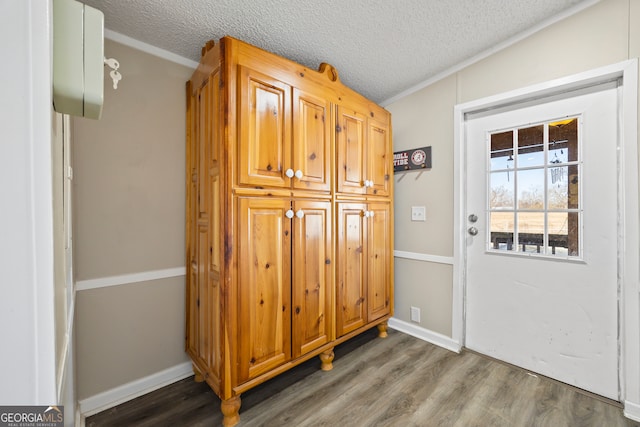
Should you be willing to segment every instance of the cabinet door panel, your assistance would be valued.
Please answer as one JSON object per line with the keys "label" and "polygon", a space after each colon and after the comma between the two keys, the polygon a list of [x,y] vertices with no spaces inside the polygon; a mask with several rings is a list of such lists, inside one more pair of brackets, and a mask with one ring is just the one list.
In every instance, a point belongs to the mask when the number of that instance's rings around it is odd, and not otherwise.
{"label": "cabinet door panel", "polygon": [[259,72],[240,66],[240,71],[238,108],[239,122],[239,149],[238,164],[240,184],[260,187],[264,186],[281,187],[289,187],[289,180],[284,173],[289,166],[291,155],[291,88],[286,84]]}
{"label": "cabinet door panel", "polygon": [[200,174],[200,185],[206,187],[205,195],[201,196],[200,202],[204,211],[208,212],[208,226],[209,234],[206,241],[202,241],[203,249],[207,254],[201,253],[200,262],[206,262],[208,274],[200,279],[207,284],[206,300],[199,300],[200,310],[208,312],[207,326],[209,346],[205,354],[206,361],[209,368],[208,375],[213,378],[214,383],[219,383],[222,371],[221,310],[221,289],[220,285],[221,263],[220,248],[224,242],[220,232],[221,212],[219,150],[222,143],[222,137],[220,123],[221,109],[220,90],[220,73],[216,72],[210,76],[209,80],[203,88],[201,96],[202,115],[200,119],[201,127],[200,143],[203,147],[200,160],[202,166]]}
{"label": "cabinet door panel", "polygon": [[330,191],[330,154],[331,150],[330,127],[330,106],[328,101],[298,89],[294,88],[293,111],[293,124],[294,128],[293,143],[293,171],[302,171],[302,179],[293,178],[293,188]]}
{"label": "cabinet door panel", "polygon": [[290,250],[291,220],[285,217],[285,212],[290,209],[290,200],[255,198],[239,198],[239,232],[236,244],[239,248],[240,257],[238,263],[238,297],[239,316],[238,329],[239,351],[239,382],[252,378],[273,368],[289,360],[291,352],[290,341],[291,320],[290,301],[290,281],[291,277]]}
{"label": "cabinet door panel", "polygon": [[337,324],[337,335],[341,336],[366,324],[366,271],[365,246],[366,226],[363,214],[367,206],[363,204],[338,203],[338,244],[336,256],[338,263],[337,284],[336,288],[337,310],[336,314]]}
{"label": "cabinet door panel", "polygon": [[197,251],[198,231],[196,224],[199,212],[198,201],[198,143],[197,130],[199,102],[199,96],[192,95],[190,82],[187,86],[187,107],[186,124],[187,134],[186,167],[186,231],[186,259],[187,263],[186,290],[186,339],[185,346],[187,351],[194,360],[197,356],[197,341],[198,337],[197,320],[197,277],[198,255]]}
{"label": "cabinet door panel", "polygon": [[387,125],[369,118],[368,131],[368,143],[366,147],[367,153],[368,172],[367,177],[372,182],[372,186],[367,190],[369,194],[384,196],[390,195],[390,180],[392,176],[392,154],[391,139],[389,135],[389,129]]}
{"label": "cabinet door panel", "polygon": [[209,293],[210,287],[208,277],[208,248],[209,234],[207,225],[202,225],[198,227],[198,242],[197,246],[199,263],[197,267],[196,280],[195,311],[196,315],[197,340],[195,344],[197,356],[200,360],[206,363],[211,347],[210,313],[207,306],[209,299]]}
{"label": "cabinet door panel", "polygon": [[295,217],[293,221],[293,280],[292,284],[293,302],[293,327],[292,331],[293,351],[293,358],[302,355],[328,342],[333,339],[332,324],[332,291],[333,281],[331,204],[327,202],[296,201],[294,207],[296,212],[302,211],[305,215],[301,218]]}
{"label": "cabinet door panel", "polygon": [[339,107],[337,121],[337,165],[336,163],[338,181],[337,186],[338,192],[357,194],[365,194],[366,188],[364,185],[366,170],[365,156],[366,128],[366,117],[363,113],[342,107]]}
{"label": "cabinet door panel", "polygon": [[219,381],[222,367],[220,335],[221,330],[220,271],[220,255],[218,250],[220,214],[220,194],[218,158],[218,150],[220,143],[220,133],[218,129],[220,110],[219,73],[214,73],[203,84],[189,103],[190,113],[199,125],[189,122],[190,144],[188,148],[187,158],[189,174],[187,192],[188,213],[187,232],[188,239],[187,250],[187,257],[189,264],[187,314],[187,349],[197,363],[200,370],[215,382]]}
{"label": "cabinet door panel", "polygon": [[391,253],[391,238],[390,234],[391,226],[390,203],[370,203],[367,210],[374,215],[366,219],[368,228],[367,239],[367,267],[368,299],[367,303],[368,313],[368,321],[370,322],[390,313],[391,307],[391,264],[392,260]]}

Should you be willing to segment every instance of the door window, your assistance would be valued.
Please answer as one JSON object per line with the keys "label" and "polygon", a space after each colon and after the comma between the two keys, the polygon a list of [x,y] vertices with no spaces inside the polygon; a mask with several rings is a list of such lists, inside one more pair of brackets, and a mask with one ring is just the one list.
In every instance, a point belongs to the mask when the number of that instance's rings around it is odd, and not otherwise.
{"label": "door window", "polygon": [[488,196],[488,220],[487,247],[490,252],[536,255],[573,258],[581,257],[582,240],[581,235],[582,211],[580,203],[580,177],[582,165],[579,128],[581,121],[580,116],[552,121],[489,133]]}

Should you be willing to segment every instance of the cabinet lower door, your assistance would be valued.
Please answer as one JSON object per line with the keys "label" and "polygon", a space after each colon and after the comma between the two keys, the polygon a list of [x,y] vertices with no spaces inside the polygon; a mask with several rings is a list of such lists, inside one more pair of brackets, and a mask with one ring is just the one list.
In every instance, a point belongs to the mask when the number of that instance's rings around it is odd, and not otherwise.
{"label": "cabinet lower door", "polygon": [[290,200],[255,197],[240,197],[238,201],[238,237],[236,242],[239,252],[238,267],[238,329],[237,333],[239,362],[238,381],[242,382],[255,377],[289,360],[291,356],[291,292],[290,288],[291,276],[291,220],[285,216],[291,205]]}
{"label": "cabinet lower door", "polygon": [[366,299],[366,225],[365,220],[366,204],[354,203],[345,203],[339,202],[337,224],[338,222],[337,267],[336,299],[337,309],[336,315],[337,325],[337,335],[341,336],[362,326],[367,322]]}
{"label": "cabinet lower door", "polygon": [[332,326],[332,294],[331,290],[333,285],[332,234],[331,207],[330,202],[315,201],[294,201],[294,209],[296,216],[292,219],[293,227],[292,266],[293,270],[292,291],[293,298],[292,333],[293,357],[297,357],[317,348],[333,339]]}
{"label": "cabinet lower door", "polygon": [[391,245],[391,215],[390,204],[381,202],[368,204],[367,233],[367,287],[368,299],[367,303],[368,321],[370,322],[390,313],[391,307],[392,260]]}

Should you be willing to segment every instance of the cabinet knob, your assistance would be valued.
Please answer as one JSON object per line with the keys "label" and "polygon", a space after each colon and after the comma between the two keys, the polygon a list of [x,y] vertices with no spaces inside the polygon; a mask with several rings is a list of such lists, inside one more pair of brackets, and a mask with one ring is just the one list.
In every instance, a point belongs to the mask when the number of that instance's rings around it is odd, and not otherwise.
{"label": "cabinet knob", "polygon": [[374,182],[371,180],[368,181],[369,185],[367,186],[372,187],[374,186]]}
{"label": "cabinet knob", "polygon": [[290,168],[285,171],[285,175],[289,178],[293,178],[295,174],[294,173],[293,169]]}
{"label": "cabinet knob", "polygon": [[372,217],[370,218],[374,217],[375,212],[373,211],[369,211],[369,217]]}
{"label": "cabinet knob", "polygon": [[294,214],[293,210],[291,209],[289,209],[285,214],[286,217],[290,219],[293,218]]}
{"label": "cabinet knob", "polygon": [[364,211],[364,217],[367,218],[370,216],[370,212],[368,211]]}
{"label": "cabinet knob", "polygon": [[304,213],[302,209],[301,209],[296,212],[296,217],[300,219],[302,219],[304,217]]}
{"label": "cabinet knob", "polygon": [[301,170],[297,170],[295,173],[295,177],[300,180],[303,176],[303,172]]}

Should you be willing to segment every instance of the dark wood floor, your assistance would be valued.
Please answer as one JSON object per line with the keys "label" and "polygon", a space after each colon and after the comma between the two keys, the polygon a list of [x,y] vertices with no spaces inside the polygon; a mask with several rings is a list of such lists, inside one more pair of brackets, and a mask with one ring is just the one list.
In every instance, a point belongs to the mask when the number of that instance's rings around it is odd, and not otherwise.
{"label": "dark wood floor", "polygon": [[[456,354],[399,332],[391,330],[387,339],[377,339],[374,331],[370,331],[336,348],[333,371],[325,372],[319,370],[319,359],[314,359],[242,395],[241,426],[482,426],[614,427],[640,425],[625,418],[619,406],[554,381],[467,351]],[[88,418],[85,426],[221,426],[220,401],[205,383],[194,383],[191,377]]]}

